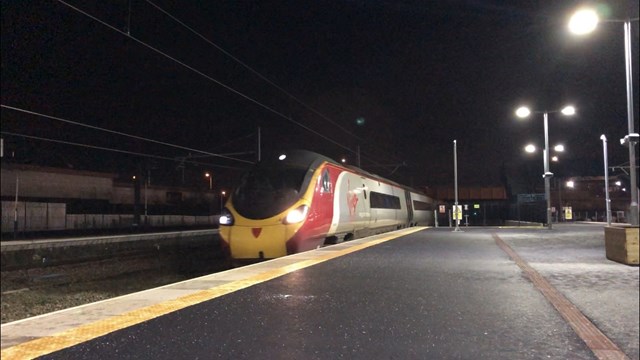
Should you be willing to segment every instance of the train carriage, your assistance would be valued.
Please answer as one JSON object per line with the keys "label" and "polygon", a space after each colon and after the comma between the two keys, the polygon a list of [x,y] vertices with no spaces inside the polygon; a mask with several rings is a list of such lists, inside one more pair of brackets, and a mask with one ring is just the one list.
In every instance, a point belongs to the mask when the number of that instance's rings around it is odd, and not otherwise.
{"label": "train carriage", "polygon": [[321,155],[303,150],[295,150],[281,153],[258,164],[244,176],[228,200],[220,219],[220,233],[224,250],[234,261],[252,261],[279,257],[317,248],[324,245],[416,225],[430,225],[433,220],[433,201],[422,193],[353,167],[348,167]]}

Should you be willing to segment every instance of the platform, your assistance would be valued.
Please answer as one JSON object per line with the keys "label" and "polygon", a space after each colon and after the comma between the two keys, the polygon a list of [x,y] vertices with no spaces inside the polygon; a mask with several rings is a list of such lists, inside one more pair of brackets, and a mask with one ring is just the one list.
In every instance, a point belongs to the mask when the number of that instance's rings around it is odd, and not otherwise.
{"label": "platform", "polygon": [[553,230],[539,229],[463,228],[464,232],[452,232],[450,228],[427,229],[414,228],[353,241],[83,306],[2,325],[2,359],[42,358],[53,359],[137,358],[173,359],[177,358],[270,359],[459,359],[474,358],[497,359],[637,359],[639,355],[639,268],[606,260],[604,246],[604,225],[573,225],[555,225]]}

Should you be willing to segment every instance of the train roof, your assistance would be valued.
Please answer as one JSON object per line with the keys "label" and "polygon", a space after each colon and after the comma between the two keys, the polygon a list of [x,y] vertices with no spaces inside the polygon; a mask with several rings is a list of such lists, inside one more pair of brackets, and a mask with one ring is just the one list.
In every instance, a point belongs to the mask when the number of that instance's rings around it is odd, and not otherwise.
{"label": "train roof", "polygon": [[269,163],[274,162],[283,155],[286,155],[288,161],[298,165],[308,167],[314,170],[324,162],[330,163],[337,166],[351,171],[358,174],[380,181],[397,186],[416,193],[424,194],[423,192],[372,173],[366,171],[356,166],[342,164],[333,159],[312,151],[301,149],[292,149],[290,150],[283,150],[275,153],[264,163]]}

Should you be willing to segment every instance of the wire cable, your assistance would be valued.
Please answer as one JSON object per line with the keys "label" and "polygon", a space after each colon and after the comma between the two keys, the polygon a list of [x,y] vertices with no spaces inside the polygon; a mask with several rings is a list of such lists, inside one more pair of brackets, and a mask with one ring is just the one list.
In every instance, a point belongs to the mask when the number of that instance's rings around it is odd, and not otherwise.
{"label": "wire cable", "polygon": [[[6,135],[31,139],[50,142],[95,149],[108,151],[127,154],[150,158],[165,160],[176,161],[176,158],[168,157],[163,156],[130,151],[111,148],[79,143],[55,139],[41,137],[23,134],[4,131],[0,131],[1,134]],[[180,161],[197,165],[203,165],[215,167],[239,170],[244,168],[206,163],[183,159],[181,157]]]}
{"label": "wire cable", "polygon": [[302,124],[274,109],[225,84],[218,80],[175,58],[127,33],[122,31],[86,12],[62,0],[56,0],[60,3],[77,12],[86,16],[112,30],[163,56],[186,68],[211,81],[231,92],[267,110],[309,131],[334,144],[351,152],[355,152],[353,150]]}
{"label": "wire cable", "polygon": [[227,56],[251,72],[289,97],[308,110],[334,125],[344,132],[363,142],[364,140],[338,124],[326,116],[305,103],[257,71],[230,53],[220,46],[216,44],[165,10],[151,1],[150,0],[146,0],[146,2],[197,36],[207,43],[214,47]]}
{"label": "wire cable", "polygon": [[184,150],[191,151],[211,156],[218,157],[230,160],[253,164],[253,162],[245,160],[230,157],[222,155],[191,148],[146,138],[117,131],[107,129],[95,126],[56,117],[27,110],[1,104],[0,107],[24,113],[54,120],[75,125],[115,134],[136,139],[166,146],[178,148]]}

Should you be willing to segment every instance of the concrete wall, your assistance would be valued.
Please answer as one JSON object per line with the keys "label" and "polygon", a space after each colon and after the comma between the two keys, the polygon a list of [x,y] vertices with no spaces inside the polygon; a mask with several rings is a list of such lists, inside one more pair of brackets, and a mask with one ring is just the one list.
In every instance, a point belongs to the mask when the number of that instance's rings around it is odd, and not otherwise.
{"label": "concrete wall", "polygon": [[[21,232],[55,230],[90,229],[123,228],[132,226],[134,218],[133,214],[66,214],[66,204],[53,203],[17,202],[17,231]],[[153,227],[195,225],[204,225],[217,226],[219,215],[205,216],[157,215],[141,216],[142,223]],[[16,203],[9,201],[2,201],[2,233],[9,233],[14,231],[16,215]]]}
{"label": "concrete wall", "polygon": [[9,232],[14,230],[14,224],[17,216],[18,231],[62,230],[66,228],[66,204],[56,203],[44,203],[18,202],[16,207],[16,202],[2,201],[2,232]]}
{"label": "concrete wall", "polygon": [[108,200],[112,198],[113,179],[111,174],[106,174],[76,171],[70,171],[62,169],[48,169],[44,172],[41,168],[28,166],[3,166],[1,173],[1,196],[15,196],[16,190],[16,181],[18,185],[18,197],[44,198],[48,197],[55,198],[72,198],[87,199]]}
{"label": "concrete wall", "polygon": [[[3,164],[1,173],[1,195],[6,199],[15,197],[17,184],[18,196],[19,200],[38,198],[43,199],[49,198],[58,200],[65,199],[105,200],[112,204],[119,204],[130,205],[134,203],[134,182],[118,183],[114,182],[115,174],[102,173],[16,164]],[[140,186],[140,205],[145,204],[145,197],[148,205],[163,205],[168,204],[168,193],[179,193],[180,202],[218,204],[220,195],[213,191],[152,185],[145,186],[143,182]]]}

